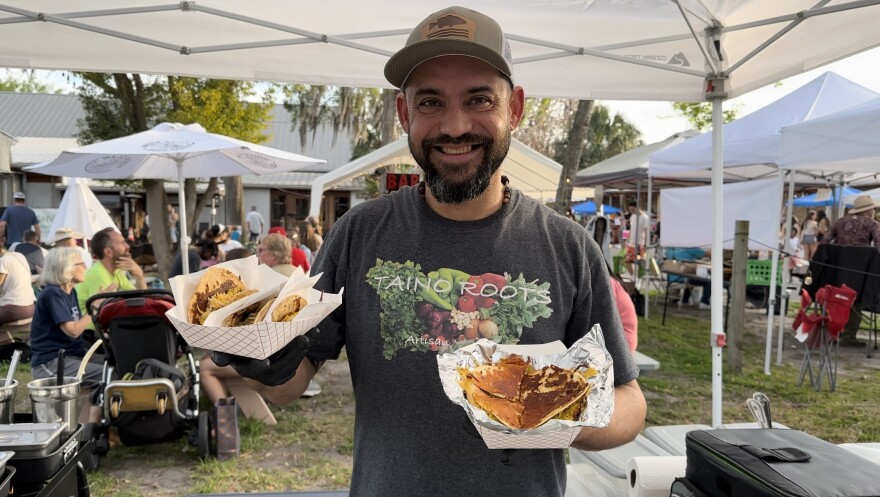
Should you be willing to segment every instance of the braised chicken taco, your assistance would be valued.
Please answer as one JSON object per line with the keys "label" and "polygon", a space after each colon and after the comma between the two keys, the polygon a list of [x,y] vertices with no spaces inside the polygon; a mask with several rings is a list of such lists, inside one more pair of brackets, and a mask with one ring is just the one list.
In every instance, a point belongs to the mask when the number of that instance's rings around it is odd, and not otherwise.
{"label": "braised chicken taco", "polygon": [[238,275],[226,269],[213,267],[206,270],[199,282],[190,300],[187,315],[189,322],[196,324],[203,324],[210,313],[226,306],[240,299],[257,292],[257,290],[251,290],[246,287]]}

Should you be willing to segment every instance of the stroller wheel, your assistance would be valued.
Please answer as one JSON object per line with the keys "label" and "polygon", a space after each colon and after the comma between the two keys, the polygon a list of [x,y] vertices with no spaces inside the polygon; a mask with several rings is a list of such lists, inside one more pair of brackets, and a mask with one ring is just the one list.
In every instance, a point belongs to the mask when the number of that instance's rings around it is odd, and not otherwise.
{"label": "stroller wheel", "polygon": [[167,403],[167,398],[163,395],[160,394],[157,398],[157,409],[158,413],[160,416],[165,414]]}
{"label": "stroller wheel", "polygon": [[213,451],[213,446],[211,436],[211,420],[208,412],[199,412],[198,425],[198,453],[200,458],[206,459],[212,455]]}
{"label": "stroller wheel", "polygon": [[118,418],[120,411],[121,399],[114,397],[111,401],[110,410],[111,418]]}

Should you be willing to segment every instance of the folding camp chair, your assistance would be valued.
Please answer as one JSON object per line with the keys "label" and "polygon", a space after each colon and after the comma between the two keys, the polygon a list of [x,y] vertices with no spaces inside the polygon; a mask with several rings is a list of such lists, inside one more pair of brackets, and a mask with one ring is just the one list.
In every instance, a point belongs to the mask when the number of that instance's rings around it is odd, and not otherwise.
{"label": "folding camp chair", "polygon": [[[814,390],[821,390],[824,378],[827,377],[830,391],[836,390],[837,371],[839,352],[839,338],[849,318],[850,310],[857,293],[845,285],[837,287],[828,284],[816,292],[816,299],[814,303],[806,291],[802,291],[801,308],[793,324],[797,339],[804,344],[805,350],[797,385],[801,386],[805,377],[809,374],[811,386]],[[817,356],[815,366],[813,356],[814,352]]]}

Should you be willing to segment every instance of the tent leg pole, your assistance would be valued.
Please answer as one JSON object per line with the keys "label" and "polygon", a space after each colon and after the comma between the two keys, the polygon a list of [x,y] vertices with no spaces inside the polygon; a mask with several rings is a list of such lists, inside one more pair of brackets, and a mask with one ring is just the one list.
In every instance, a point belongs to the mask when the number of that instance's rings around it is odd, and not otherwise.
{"label": "tent leg pole", "polygon": [[[711,333],[710,338],[712,350],[712,426],[717,428],[722,425],[722,403],[723,387],[722,348],[726,341],[723,314],[723,231],[723,130],[722,107],[723,98],[720,94],[712,99],[712,173],[711,178],[713,219],[711,253]],[[723,80],[716,80],[712,82],[719,86],[723,84]],[[722,89],[716,87],[716,92]]]}
{"label": "tent leg pole", "polygon": [[[650,295],[647,289],[650,289],[651,271],[652,266],[650,262],[651,258],[646,249],[646,261],[645,274],[649,284],[646,284],[644,316],[646,320],[649,318],[649,313]],[[649,221],[649,227],[648,234],[649,238],[646,242],[646,247],[651,246],[651,238],[652,200],[652,179],[649,175],[648,179],[647,194],[647,214]]]}
{"label": "tent leg pole", "polygon": [[188,257],[189,235],[187,227],[185,187],[185,181],[183,171],[183,166],[182,159],[177,160],[179,194],[178,192],[179,204],[179,220],[181,226],[179,240],[180,245],[179,249],[181,254],[182,270],[184,276],[190,272]]}

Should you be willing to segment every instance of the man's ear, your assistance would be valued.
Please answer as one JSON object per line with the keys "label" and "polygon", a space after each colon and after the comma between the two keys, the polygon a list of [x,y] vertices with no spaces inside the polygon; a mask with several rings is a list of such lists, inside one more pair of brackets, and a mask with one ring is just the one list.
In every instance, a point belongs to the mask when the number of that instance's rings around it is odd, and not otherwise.
{"label": "man's ear", "polygon": [[524,101],[525,97],[523,87],[517,86],[512,89],[510,101],[510,107],[511,125],[512,129],[516,129],[519,125],[522,119],[524,111]]}
{"label": "man's ear", "polygon": [[399,122],[405,133],[409,135],[409,115],[408,108],[404,91],[400,91],[396,97],[396,105]]}

